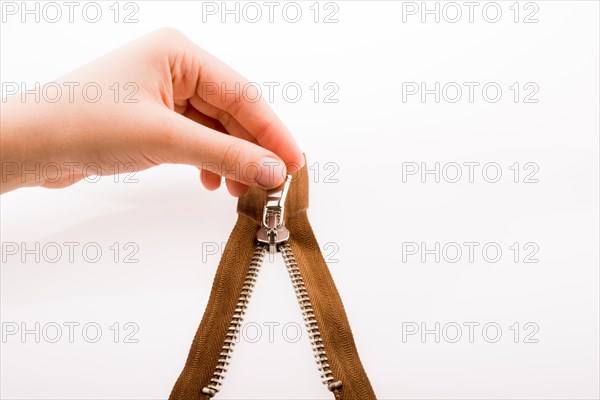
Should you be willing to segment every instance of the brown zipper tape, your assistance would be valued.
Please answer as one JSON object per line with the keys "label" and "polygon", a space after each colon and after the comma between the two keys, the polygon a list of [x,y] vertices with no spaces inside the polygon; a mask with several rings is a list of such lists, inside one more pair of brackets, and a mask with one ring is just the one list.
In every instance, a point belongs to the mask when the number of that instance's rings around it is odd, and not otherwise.
{"label": "brown zipper tape", "polygon": [[[376,397],[360,360],[342,302],[314,235],[306,213],[308,206],[308,171],[306,166],[294,175],[285,204],[285,224],[290,232],[290,244],[308,291],[319,327],[331,369],[336,379],[342,382],[342,388],[334,390],[333,394],[336,400],[372,400]],[[203,317],[194,339],[184,368],[171,392],[169,400],[209,400],[208,396],[202,393],[202,389],[209,384],[219,357],[243,284],[244,278],[249,268],[256,245],[256,233],[260,225],[267,192],[253,187],[238,202],[238,220],[229,238],[215,276],[210,297]]]}

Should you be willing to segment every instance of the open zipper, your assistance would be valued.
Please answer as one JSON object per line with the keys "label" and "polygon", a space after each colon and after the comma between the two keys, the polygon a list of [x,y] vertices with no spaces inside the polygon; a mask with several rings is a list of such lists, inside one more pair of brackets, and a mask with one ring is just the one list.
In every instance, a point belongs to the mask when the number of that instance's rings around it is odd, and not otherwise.
{"label": "open zipper", "polygon": [[233,349],[238,337],[246,310],[265,254],[268,250],[270,254],[281,253],[294,288],[298,303],[300,307],[322,381],[330,391],[340,390],[343,382],[335,379],[328,363],[327,354],[310,298],[306,289],[304,280],[288,241],[290,234],[284,223],[285,201],[292,177],[288,174],[282,188],[272,190],[267,193],[267,203],[264,208],[261,228],[257,231],[257,245],[240,294],[234,314],[229,326],[226,338],[209,384],[202,389],[202,393],[212,398],[218,393],[225,377]]}
{"label": "open zipper", "polygon": [[238,202],[238,219],[225,248],[216,273],[206,310],[195,336],[185,366],[171,392],[169,400],[208,400],[217,395],[222,385],[261,266],[266,254],[281,253],[295,292],[301,310],[318,368],[323,382],[337,400],[376,400],[375,394],[361,363],[341,299],[322,255],[306,214],[308,206],[308,175],[306,167],[287,178],[280,188],[266,192],[253,187]]}

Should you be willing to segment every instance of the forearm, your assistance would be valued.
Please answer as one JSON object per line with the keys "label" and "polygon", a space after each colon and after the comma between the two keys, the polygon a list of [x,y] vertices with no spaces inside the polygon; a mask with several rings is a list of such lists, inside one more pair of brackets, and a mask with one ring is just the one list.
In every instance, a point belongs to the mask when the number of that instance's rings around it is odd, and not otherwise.
{"label": "forearm", "polygon": [[51,112],[46,105],[33,102],[23,103],[19,96],[15,96],[0,104],[0,194],[22,187],[40,186],[43,182],[42,170],[49,161],[53,146],[48,130],[54,124],[48,119]]}

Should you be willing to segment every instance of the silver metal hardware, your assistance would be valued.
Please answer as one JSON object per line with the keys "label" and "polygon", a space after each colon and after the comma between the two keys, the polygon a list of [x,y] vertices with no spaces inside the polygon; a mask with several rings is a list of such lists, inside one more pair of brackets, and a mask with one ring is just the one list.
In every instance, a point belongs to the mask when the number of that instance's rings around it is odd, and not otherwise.
{"label": "silver metal hardware", "polygon": [[331,391],[341,388],[341,381],[335,381],[328,360],[319,328],[305,284],[290,245],[286,242],[279,246],[287,269],[294,288],[297,299],[302,313],[318,368],[321,372],[322,381],[328,388]]}
{"label": "silver metal hardware", "polygon": [[267,200],[263,212],[261,227],[257,233],[257,239],[260,243],[269,244],[269,253],[273,254],[277,252],[277,245],[289,239],[289,232],[284,225],[284,211],[285,201],[292,178],[292,176],[288,174],[283,184],[279,187],[267,192]]}
{"label": "silver metal hardware", "polygon": [[335,379],[331,370],[320,331],[306,287],[301,273],[288,241],[290,234],[284,225],[284,204],[291,180],[291,175],[287,175],[285,182],[281,187],[268,192],[261,225],[257,233],[257,245],[248,271],[245,278],[241,293],[218,360],[210,384],[202,389],[202,393],[211,398],[217,394],[227,371],[227,367],[242,324],[242,320],[258,275],[259,270],[265,255],[267,246],[271,254],[280,251],[292,282],[308,333],[317,365],[323,382],[331,392],[342,389],[342,382]]}
{"label": "silver metal hardware", "polygon": [[211,383],[202,389],[202,393],[208,395],[208,397],[214,397],[219,390],[226,373],[230,358],[240,330],[244,314],[245,314],[264,256],[266,252],[264,246],[257,245],[249,268],[246,274],[241,293],[238,299],[234,314],[230,323],[224,344],[221,349],[221,353],[211,379]]}
{"label": "silver metal hardware", "polygon": [[340,390],[342,387],[342,382],[338,380],[327,385],[329,391],[333,392],[336,390]]}

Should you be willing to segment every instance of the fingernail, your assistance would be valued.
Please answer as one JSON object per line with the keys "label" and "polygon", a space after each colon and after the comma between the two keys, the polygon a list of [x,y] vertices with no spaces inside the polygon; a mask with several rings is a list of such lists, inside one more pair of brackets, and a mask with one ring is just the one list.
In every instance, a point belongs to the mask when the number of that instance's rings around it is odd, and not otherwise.
{"label": "fingernail", "polygon": [[283,181],[286,173],[285,166],[280,160],[270,157],[263,157],[259,162],[260,168],[256,177],[256,182],[260,185],[264,187],[270,188],[275,187]]}

